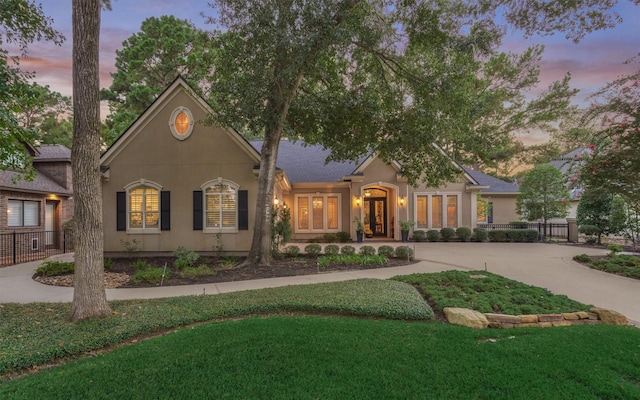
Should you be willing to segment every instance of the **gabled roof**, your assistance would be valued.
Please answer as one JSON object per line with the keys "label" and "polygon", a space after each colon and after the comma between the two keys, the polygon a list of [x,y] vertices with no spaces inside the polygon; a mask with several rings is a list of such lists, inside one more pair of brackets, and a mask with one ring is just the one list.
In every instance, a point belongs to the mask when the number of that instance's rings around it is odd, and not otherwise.
{"label": "gabled roof", "polygon": [[[200,96],[196,94],[193,88],[179,75],[158,97],[116,140],[102,155],[100,158],[101,169],[108,167],[108,163],[132,140],[136,133],[140,131],[155,115],[163,104],[182,90],[186,90],[199,106],[208,113],[214,112],[210,105]],[[260,159],[260,154],[248,142],[248,141],[233,128],[221,128],[253,158],[255,162],[259,163]]]}
{"label": "gabled roof", "polygon": [[[40,193],[64,195],[73,195],[72,191],[65,188],[43,174],[37,171],[33,181],[26,181],[22,179],[20,173],[12,171],[0,171],[0,189],[36,193]],[[71,157],[71,150],[61,145],[42,145],[38,147],[30,147],[35,150],[34,163],[38,163],[62,161],[70,161]]]}
{"label": "gabled roof", "polygon": [[34,162],[42,162],[65,161],[71,161],[71,150],[63,145],[48,145],[44,144],[36,148],[38,155],[34,158]]}
{"label": "gabled roof", "polygon": [[512,183],[504,181],[487,174],[471,169],[467,167],[462,167],[467,174],[468,174],[482,186],[488,186],[488,188],[480,191],[481,194],[492,194],[505,193],[503,194],[512,193],[514,194],[519,192],[519,188],[517,184]]}

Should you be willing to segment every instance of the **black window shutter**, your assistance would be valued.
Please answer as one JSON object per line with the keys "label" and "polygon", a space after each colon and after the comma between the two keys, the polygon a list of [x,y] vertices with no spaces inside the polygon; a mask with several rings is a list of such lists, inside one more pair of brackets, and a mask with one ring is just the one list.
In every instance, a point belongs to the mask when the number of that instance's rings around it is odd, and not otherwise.
{"label": "black window shutter", "polygon": [[116,195],[117,219],[117,228],[116,226],[117,231],[125,231],[126,229],[127,212],[126,209],[126,192],[117,192]]}
{"label": "black window shutter", "polygon": [[238,230],[248,230],[248,190],[238,190]]}
{"label": "black window shutter", "polygon": [[170,230],[171,226],[170,219],[170,191],[160,191],[160,213],[161,227],[160,227],[162,231],[166,231]]}
{"label": "black window shutter", "polygon": [[203,230],[203,191],[193,191],[193,230]]}

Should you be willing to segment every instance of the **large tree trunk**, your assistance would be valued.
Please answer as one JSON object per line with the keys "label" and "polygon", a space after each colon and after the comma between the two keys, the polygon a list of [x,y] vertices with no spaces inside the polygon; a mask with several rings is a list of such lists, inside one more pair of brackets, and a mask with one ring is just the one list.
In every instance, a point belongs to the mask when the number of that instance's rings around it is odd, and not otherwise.
{"label": "large tree trunk", "polygon": [[110,314],[111,310],[107,301],[104,283],[102,203],[99,163],[100,145],[99,76],[99,41],[101,0],[72,0],[73,46],[73,94],[74,136],[72,150],[72,165],[75,213],[74,220],[75,266],[74,293],[71,317],[73,321],[102,316]]}

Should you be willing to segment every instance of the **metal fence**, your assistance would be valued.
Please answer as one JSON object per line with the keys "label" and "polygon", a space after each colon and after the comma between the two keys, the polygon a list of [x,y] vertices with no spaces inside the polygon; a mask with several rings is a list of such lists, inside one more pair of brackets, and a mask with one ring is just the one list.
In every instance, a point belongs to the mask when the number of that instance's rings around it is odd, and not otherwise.
{"label": "metal fence", "polygon": [[549,223],[545,224],[541,222],[532,223],[528,223],[523,223],[493,224],[478,224],[478,227],[484,228],[488,230],[526,229],[533,229],[538,231],[539,240],[543,240],[544,238],[569,239],[569,227],[568,223]]}
{"label": "metal fence", "polygon": [[70,232],[60,231],[36,231],[32,232],[16,232],[0,234],[0,266],[6,266],[39,260],[58,254],[65,253],[73,251],[72,236]]}

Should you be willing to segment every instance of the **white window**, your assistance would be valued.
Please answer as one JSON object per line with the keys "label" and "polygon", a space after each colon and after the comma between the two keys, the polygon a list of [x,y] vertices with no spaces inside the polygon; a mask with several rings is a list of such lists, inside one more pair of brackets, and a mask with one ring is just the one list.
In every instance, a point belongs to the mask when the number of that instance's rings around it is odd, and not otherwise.
{"label": "white window", "polygon": [[127,231],[154,233],[160,231],[160,193],[161,187],[157,184],[143,179],[128,185],[125,189],[127,193]]}
{"label": "white window", "polygon": [[323,194],[296,195],[295,200],[295,232],[338,232],[341,228],[341,217],[340,202],[341,198],[340,194],[321,193]]}
{"label": "white window", "polygon": [[14,227],[39,226],[40,218],[40,201],[8,200],[7,218],[9,227]]}
{"label": "white window", "polygon": [[417,193],[415,197],[416,208],[415,213],[416,229],[440,229],[444,227],[456,228],[459,227],[461,216],[461,193]]}
{"label": "white window", "polygon": [[229,231],[237,231],[238,227],[238,185],[232,182],[219,178],[215,181],[211,181],[202,186],[203,191],[204,229],[214,231],[226,230]]}

